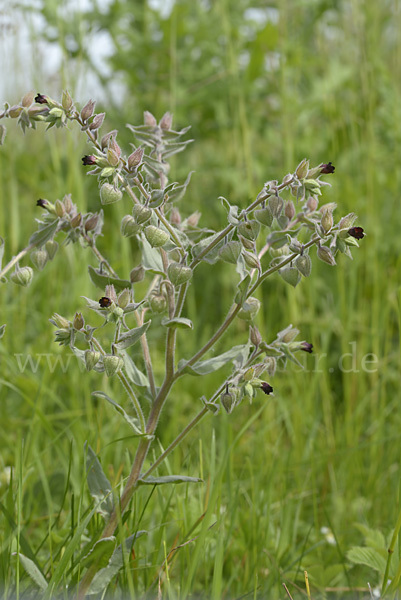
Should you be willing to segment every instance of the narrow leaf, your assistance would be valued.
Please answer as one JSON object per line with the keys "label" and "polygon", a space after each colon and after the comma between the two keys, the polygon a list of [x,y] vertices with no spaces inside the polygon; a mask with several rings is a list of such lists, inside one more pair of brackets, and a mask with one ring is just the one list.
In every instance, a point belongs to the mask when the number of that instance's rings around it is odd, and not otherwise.
{"label": "narrow leaf", "polygon": [[39,229],[35,232],[33,234],[29,240],[29,244],[34,244],[37,248],[43,246],[48,240],[52,239],[57,229],[59,223],[59,219],[55,217],[55,220],[48,224],[43,225],[39,227]]}
{"label": "narrow leaf", "polygon": [[123,350],[135,344],[142,336],[146,331],[150,325],[151,321],[149,320],[141,326],[130,330],[121,334],[115,345],[118,350]]}
{"label": "narrow leaf", "polygon": [[225,198],[221,196],[219,198],[221,201],[228,214],[227,215],[228,222],[232,225],[237,225],[239,222],[238,214],[239,210],[239,207],[235,205],[230,205],[229,201]]}
{"label": "narrow leaf", "polygon": [[235,297],[235,301],[238,305],[242,305],[246,299],[247,294],[251,279],[250,275],[248,273],[240,282],[237,287],[237,293]]}
{"label": "narrow leaf", "polygon": [[6,324],[5,324],[1,326],[0,327],[0,339],[4,336],[6,327]]}
{"label": "narrow leaf", "polygon": [[103,538],[97,541],[86,556],[80,561],[80,565],[86,567],[95,562],[98,570],[106,566],[111,556],[115,549],[116,543],[116,538],[113,536],[107,538]]}
{"label": "narrow leaf", "polygon": [[191,329],[193,329],[193,324],[191,320],[186,318],[181,317],[177,317],[169,320],[168,318],[163,318],[161,322],[162,325],[168,328]]}
{"label": "narrow leaf", "polygon": [[18,554],[20,560],[26,571],[31,578],[39,588],[44,591],[48,588],[48,584],[45,578],[35,563],[30,559],[21,553]]}
{"label": "narrow leaf", "polygon": [[199,483],[204,481],[200,478],[193,477],[177,475],[167,475],[169,476],[152,477],[150,476],[145,479],[139,479],[137,484],[144,485],[156,485],[186,483]]}
{"label": "narrow leaf", "polygon": [[116,278],[104,273],[102,273],[97,269],[90,265],[88,268],[89,275],[93,283],[98,287],[103,290],[108,285],[114,285],[117,292],[121,291],[126,288],[131,288],[131,282],[129,281]]}
{"label": "narrow leaf", "polygon": [[0,235],[0,270],[2,266],[2,261],[5,249],[5,241]]}
{"label": "narrow leaf", "polygon": [[123,549],[122,545],[118,546],[112,555],[107,566],[98,571],[95,576],[87,593],[89,595],[97,594],[103,592],[109,584],[112,579],[119,571],[123,567],[124,561],[124,554],[131,552],[134,541],[147,532],[141,530],[136,533],[125,540],[124,543],[125,548]]}
{"label": "narrow leaf", "polygon": [[182,198],[185,194],[187,188],[189,184],[193,171],[191,171],[188,175],[184,184],[179,185],[175,182],[172,188],[168,193],[168,202],[176,202],[182,199]]}
{"label": "narrow leaf", "polygon": [[112,487],[104,473],[101,465],[96,455],[90,446],[85,442],[86,452],[86,458],[87,480],[91,496],[93,497],[96,503],[100,503],[96,511],[103,515],[101,516],[109,517],[113,509]]}
{"label": "narrow leaf", "polygon": [[248,356],[249,350],[249,343],[235,346],[226,352],[222,354],[203,361],[199,361],[192,366],[186,367],[185,360],[180,360],[178,367],[180,371],[194,375],[206,375],[219,369],[229,362],[232,361],[241,361],[241,365],[244,359],[244,355]]}
{"label": "narrow leaf", "polygon": [[131,427],[136,435],[142,435],[142,434],[138,426],[139,422],[137,418],[132,417],[117,403],[105,393],[100,391],[91,392],[93,396],[106,399],[124,418]]}
{"label": "narrow leaf", "polygon": [[135,364],[126,351],[120,351],[120,354],[124,360],[124,365],[126,374],[132,383],[140,387],[149,387],[149,381],[147,377]]}
{"label": "narrow leaf", "polygon": [[161,255],[159,250],[151,246],[144,236],[141,237],[142,251],[142,264],[145,270],[148,270],[155,274],[159,274],[164,275],[163,265]]}

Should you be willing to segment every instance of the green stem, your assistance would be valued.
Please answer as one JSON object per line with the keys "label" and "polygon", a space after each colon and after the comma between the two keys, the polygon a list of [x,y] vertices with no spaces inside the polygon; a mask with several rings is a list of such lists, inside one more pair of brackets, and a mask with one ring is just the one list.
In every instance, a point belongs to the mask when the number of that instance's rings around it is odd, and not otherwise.
{"label": "green stem", "polygon": [[400,562],[397,571],[396,575],[391,583],[387,586],[389,576],[389,572],[391,560],[394,552],[395,547],[401,528],[401,511],[400,509],[398,516],[396,524],[391,540],[388,550],[388,554],[385,571],[383,579],[381,594],[381,599],[390,589],[395,590],[401,576],[401,560]]}
{"label": "green stem", "polygon": [[12,258],[9,262],[0,272],[0,279],[15,265],[17,264],[19,260],[20,260],[33,249],[35,248],[35,244],[30,244],[24,249],[19,252],[16,256]]}

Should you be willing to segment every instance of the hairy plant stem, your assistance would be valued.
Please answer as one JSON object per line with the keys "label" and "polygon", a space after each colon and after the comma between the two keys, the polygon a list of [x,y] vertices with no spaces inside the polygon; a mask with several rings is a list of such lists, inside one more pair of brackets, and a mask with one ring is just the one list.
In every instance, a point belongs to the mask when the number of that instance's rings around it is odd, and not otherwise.
{"label": "hairy plant stem", "polygon": [[15,265],[25,256],[32,250],[36,247],[35,244],[29,244],[27,247],[22,250],[7,263],[7,264],[0,272],[0,279]]}
{"label": "hairy plant stem", "polygon": [[[140,340],[145,366],[149,382],[150,391],[153,399],[156,397],[156,385],[155,381],[153,368],[146,332],[140,337]],[[135,313],[135,317],[137,321],[138,326],[142,326],[144,322],[145,311],[141,311],[140,315],[136,309]]]}

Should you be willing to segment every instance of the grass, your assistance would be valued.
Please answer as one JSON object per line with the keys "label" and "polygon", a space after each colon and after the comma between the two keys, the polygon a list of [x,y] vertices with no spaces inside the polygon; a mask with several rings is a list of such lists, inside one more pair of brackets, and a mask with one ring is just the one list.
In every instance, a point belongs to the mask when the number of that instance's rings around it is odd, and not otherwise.
{"label": "grass", "polygon": [[[243,49],[238,41],[238,13],[221,0],[209,17],[196,8],[203,37],[195,40],[205,52],[220,21],[228,41],[218,78],[209,84],[208,60],[202,63],[202,78],[185,61],[184,33],[194,16],[187,4],[187,21],[177,12],[161,24],[176,61],[168,62],[168,87],[159,90],[161,73],[143,79],[143,96],[135,99],[133,112],[149,109],[160,114],[173,103],[178,127],[194,121],[195,145],[173,165],[179,180],[187,169],[197,169],[189,194],[180,208],[185,216],[198,208],[215,223],[223,223],[223,212],[216,198],[221,194],[240,204],[260,189],[265,179],[282,176],[307,154],[316,163],[332,159],[337,168],[325,200],[338,202],[340,214],[356,211],[367,234],[352,263],[342,256],[335,270],[314,260],[312,277],[293,290],[277,279],[266,282],[259,295],[264,304],[257,324],[268,339],[290,322],[302,329],[302,337],[314,343],[315,354],[306,358],[304,372],[291,368],[274,376],[275,397],[242,406],[231,415],[208,416],[171,456],[161,472],[203,477],[205,484],[141,490],[124,525],[124,535],[144,528],[149,534],[139,538],[122,574],[108,589],[109,597],[156,597],[159,583],[163,597],[260,598],[282,595],[284,581],[295,599],[305,595],[304,570],[308,571],[313,598],[367,596],[367,584],[381,584],[381,576],[366,565],[352,565],[345,554],[351,547],[365,544],[359,524],[380,530],[388,538],[398,518],[400,491],[400,231],[398,150],[400,133],[398,74],[401,62],[401,44],[395,32],[400,15],[389,7],[353,1],[325,12],[319,3],[283,3],[278,27],[269,24],[247,48],[252,52],[250,69],[236,73],[236,58]],[[2,422],[0,434],[0,581],[6,598],[32,591],[31,581],[12,554],[19,550],[34,557],[50,579],[91,507],[84,474],[84,442],[96,451],[111,482],[117,487],[129,469],[136,443],[108,406],[90,397],[97,388],[117,398],[121,393],[116,383],[81,372],[74,359],[66,372],[57,367],[53,373],[44,357],[37,368],[18,369],[17,353],[45,354],[65,360],[66,351],[55,346],[48,319],[55,311],[70,317],[84,306],[80,296],[96,297],[78,248],[67,247],[36,277],[28,290],[2,285],[2,322],[7,323],[7,335],[0,343],[1,368],[0,395]],[[79,207],[96,207],[97,197],[94,181],[84,177],[78,158],[88,150],[76,132],[27,133],[25,138],[11,126],[0,160],[0,234],[6,237],[8,258],[24,245],[32,229],[37,197],[59,198],[70,191]],[[235,272],[215,266],[212,277],[202,273],[191,289],[187,306],[196,309],[195,333],[182,338],[182,354],[189,355],[197,343],[197,331],[207,337],[225,313],[235,281]],[[212,392],[220,381],[220,376],[180,381],[160,422],[157,442],[163,449],[200,407],[199,396]],[[103,244],[119,273],[127,274],[137,260],[135,250],[113,233],[125,210],[111,207]],[[266,47],[285,56],[278,71],[265,75],[261,88],[256,83],[262,72],[258,61]],[[370,373],[361,367],[365,356],[373,353],[378,357],[377,369]],[[99,516],[87,523],[83,543],[100,527]],[[229,332],[230,343],[239,343],[245,330],[240,326]],[[129,104],[123,106],[120,125],[134,121]],[[67,582],[71,560],[79,560],[79,544],[64,571]],[[157,355],[163,338],[152,340]],[[7,484],[7,467],[12,467],[12,482]],[[134,75],[127,70],[127,81],[132,84]],[[324,34],[332,26],[334,38]],[[349,356],[354,346],[356,362]]]}

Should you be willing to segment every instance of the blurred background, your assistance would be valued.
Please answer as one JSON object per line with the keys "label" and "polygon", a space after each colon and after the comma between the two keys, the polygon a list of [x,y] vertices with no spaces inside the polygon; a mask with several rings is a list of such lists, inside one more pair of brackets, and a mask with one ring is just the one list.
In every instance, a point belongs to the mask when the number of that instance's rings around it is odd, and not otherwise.
{"label": "blurred background", "polygon": [[[15,105],[29,89],[58,98],[66,88],[81,107],[91,98],[107,113],[104,130],[119,129],[119,143],[128,151],[132,137],[125,124],[141,124],[146,109],[159,118],[168,110],[173,112],[175,129],[190,125],[194,144],[172,161],[171,181],[184,181],[189,171],[194,171],[186,196],[178,206],[184,218],[199,209],[203,226],[224,227],[226,217],[218,196],[244,207],[261,189],[266,180],[281,178],[307,156],[313,165],[332,161],[336,168],[322,201],[338,203],[337,218],[354,211],[367,234],[351,261],[341,254],[336,269],[315,260],[312,275],[294,290],[277,278],[268,280],[258,293],[263,305],[256,323],[267,341],[290,323],[301,329],[301,338],[314,344],[315,355],[305,357],[305,371],[291,365],[271,381],[276,393],[226,415],[207,418],[169,459],[170,472],[204,477],[204,486],[138,495],[137,512],[149,501],[148,511],[139,526],[150,534],[138,542],[132,567],[137,596],[155,593],[158,575],[171,597],[185,597],[185,592],[204,597],[283,597],[282,581],[299,598],[305,594],[304,569],[308,572],[314,598],[331,594],[367,597],[369,585],[381,584],[388,537],[395,525],[400,507],[401,402],[400,391],[400,276],[401,6],[399,0],[301,0],[264,1],[240,0],[145,0],[83,1],[27,0],[0,6],[1,58],[0,101]],[[90,252],[68,245],[26,289],[1,286],[1,323],[7,323],[7,335],[0,341],[0,450],[0,500],[12,513],[18,486],[7,485],[10,469],[21,476],[20,517],[32,547],[46,570],[51,547],[61,546],[78,503],[90,503],[83,481],[83,443],[88,439],[114,484],[126,473],[136,446],[109,407],[91,399],[93,389],[119,394],[118,385],[82,371],[55,342],[49,319],[55,311],[69,318],[85,307],[82,295],[97,299],[98,293],[87,276]],[[7,139],[0,149],[0,233],[6,240],[6,260],[25,246],[34,227],[37,197],[54,200],[69,192],[82,211],[100,208],[95,178],[86,177],[80,158],[91,150],[79,129],[22,131],[9,119]],[[200,269],[187,300],[196,333],[180,338],[183,356],[189,356],[202,338],[205,342],[227,312],[237,279],[233,268],[221,264]],[[182,380],[159,424],[159,445],[164,448],[200,407],[199,397],[213,392],[223,377],[219,372],[205,379]],[[100,247],[123,278],[138,261],[137,247],[119,235],[119,222],[129,208],[121,203],[106,208],[106,223]],[[167,573],[160,567],[170,549],[197,535],[201,515],[214,502],[215,524],[205,536],[175,552]],[[13,543],[13,529],[3,514],[0,577],[12,587],[15,565],[6,558]],[[355,546],[379,547],[381,559],[355,560]],[[231,330],[229,344],[242,343],[248,331],[239,325]],[[151,340],[155,356],[162,356],[163,332]],[[400,557],[397,548],[393,560],[396,568]]]}

